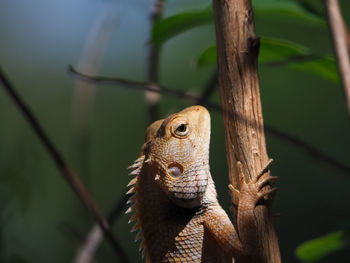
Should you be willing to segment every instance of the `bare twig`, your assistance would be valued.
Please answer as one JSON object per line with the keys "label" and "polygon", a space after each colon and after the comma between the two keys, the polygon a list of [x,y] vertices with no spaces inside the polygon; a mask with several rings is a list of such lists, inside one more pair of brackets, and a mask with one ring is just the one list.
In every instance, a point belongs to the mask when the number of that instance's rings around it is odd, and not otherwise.
{"label": "bare twig", "polygon": [[88,233],[86,237],[86,241],[84,242],[83,246],[79,248],[76,257],[73,262],[76,263],[88,263],[92,262],[93,259],[97,249],[99,245],[103,239],[103,233],[100,227],[96,224],[94,224],[90,231]]}
{"label": "bare twig", "polygon": [[336,159],[326,154],[320,150],[316,148],[310,144],[297,137],[281,131],[265,123],[265,128],[266,132],[268,132],[272,135],[280,139],[288,142],[292,144],[296,147],[303,150],[307,153],[312,157],[326,164],[339,170],[346,174],[350,175],[350,166],[348,166],[340,162]]}
{"label": "bare twig", "polygon": [[[76,263],[90,263],[94,257],[95,254],[99,246],[103,239],[103,234],[98,224],[94,224],[86,237],[85,241],[81,247],[74,261]],[[125,207],[127,199],[128,201],[129,196],[125,195],[124,194],[118,201],[109,214],[107,218],[109,224],[112,225],[120,215]]]}
{"label": "bare twig", "polygon": [[346,39],[347,43],[347,47],[349,55],[350,57],[350,34],[348,30],[347,31],[347,35],[346,33],[347,38]]}
{"label": "bare twig", "polygon": [[[128,80],[128,79],[97,76],[93,76],[84,74],[76,71],[72,66],[69,66],[69,72],[80,78],[85,81],[90,82],[94,82],[104,84],[119,85],[126,88],[130,88],[142,90],[148,90],[151,92],[155,92],[175,96],[182,99],[186,99],[193,103],[196,103],[201,100],[201,97],[184,91],[178,90],[173,90],[168,88],[164,86],[159,90],[149,86],[147,82]],[[334,167],[347,174],[350,174],[350,167],[343,164],[334,158],[324,153],[303,140],[296,137],[287,133],[281,131],[265,123],[264,128],[268,132],[272,135],[280,139],[288,142],[301,149],[305,151],[313,157],[317,159],[321,160],[329,165]],[[220,105],[208,102],[208,101],[202,99],[202,104],[208,108],[217,112],[222,112]],[[235,114],[231,115],[232,118]]]}
{"label": "bare twig", "polygon": [[345,97],[347,105],[349,117],[350,117],[350,59],[348,51],[347,40],[347,34],[345,24],[343,20],[339,6],[338,0],[325,0],[325,4],[328,16],[328,20],[332,35],[334,47],[337,59],[339,71],[345,93]]}
{"label": "bare twig", "polygon": [[42,144],[43,144],[51,157],[54,161],[61,174],[69,184],[89,211],[97,223],[99,224],[112,247],[123,262],[130,262],[127,256],[113,235],[109,226],[105,219],[101,215],[98,208],[90,194],[80,180],[75,174],[67,165],[63,158],[53,144],[43,129],[34,115],[19,96],[1,68],[0,69],[0,79],[3,85],[2,85],[23,115],[27,120],[29,124],[37,135]]}
{"label": "bare twig", "polygon": [[175,96],[181,98],[185,98],[193,102],[197,102],[200,98],[199,96],[180,90],[173,90],[161,85],[159,89],[158,86],[151,85],[147,82],[139,81],[135,81],[122,78],[116,78],[90,75],[79,72],[70,65],[68,68],[69,72],[74,74],[76,78],[77,77],[88,82],[102,83],[106,84],[117,85],[115,84],[128,88],[132,88],[150,92],[155,93],[166,94]]}
{"label": "bare twig", "polygon": [[[147,65],[147,77],[148,85],[154,87],[155,89],[159,89],[158,83],[159,67],[159,62],[160,46],[150,40],[149,45]],[[158,102],[160,98],[159,93],[155,93],[148,90],[145,91],[145,100],[148,111],[149,117],[149,124],[155,121],[159,118],[158,113]],[[155,0],[152,4],[150,15],[150,24],[151,36],[152,38],[152,33],[153,27],[156,22],[161,19],[163,12],[165,3],[164,0]]]}
{"label": "bare twig", "polygon": [[346,43],[348,51],[349,57],[350,55],[350,33],[346,25],[344,20],[342,20],[343,22],[343,26],[345,31]]}

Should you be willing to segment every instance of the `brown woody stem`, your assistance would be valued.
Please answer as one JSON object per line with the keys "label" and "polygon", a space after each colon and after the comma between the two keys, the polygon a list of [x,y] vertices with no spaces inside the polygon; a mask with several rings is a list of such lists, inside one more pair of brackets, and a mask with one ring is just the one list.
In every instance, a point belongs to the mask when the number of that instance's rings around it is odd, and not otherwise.
{"label": "brown woody stem", "polygon": [[52,159],[54,160],[57,167],[61,174],[66,180],[96,221],[102,229],[106,237],[113,248],[122,261],[123,262],[130,262],[127,256],[113,235],[106,220],[102,217],[100,212],[92,197],[80,180],[68,166],[45,132],[32,112],[25,104],[10,82],[0,67],[0,80],[3,85],[2,85],[30,125],[39,138],[39,139],[45,147]]}
{"label": "brown woody stem", "polygon": [[328,20],[333,40],[334,49],[337,57],[338,67],[344,90],[348,111],[350,117],[350,60],[348,46],[349,38],[345,24],[340,11],[339,4],[337,0],[325,0],[325,4],[328,16]]}
{"label": "brown woody stem", "polygon": [[[266,147],[260,98],[257,59],[259,48],[259,38],[256,36],[252,6],[250,0],[213,0],[216,35],[219,87],[225,131],[227,156],[230,182],[235,188],[240,188],[236,164],[239,160],[243,165],[243,171],[248,180],[256,175],[268,161]],[[255,208],[257,233],[260,244],[255,262],[272,263],[281,263],[279,247],[268,203],[267,206],[261,205]]]}

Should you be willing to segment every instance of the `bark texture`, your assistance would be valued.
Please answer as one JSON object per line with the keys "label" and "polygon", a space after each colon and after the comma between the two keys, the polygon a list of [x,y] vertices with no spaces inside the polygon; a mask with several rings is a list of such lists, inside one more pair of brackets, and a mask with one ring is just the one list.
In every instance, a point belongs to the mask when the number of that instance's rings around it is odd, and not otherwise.
{"label": "bark texture", "polygon": [[349,46],[349,38],[346,26],[342,17],[338,1],[336,0],[325,0],[325,4],[328,16],[328,20],[331,31],[335,53],[337,58],[338,67],[341,80],[343,85],[346,102],[349,116],[350,116],[350,57],[348,52]]}
{"label": "bark texture", "polygon": [[[227,156],[230,180],[231,184],[240,189],[240,183],[237,171],[237,160],[243,164],[243,170],[247,181],[257,174],[268,161],[263,126],[263,122],[260,98],[257,59],[259,48],[259,39],[256,35],[253,13],[250,0],[213,0],[217,47],[218,75],[220,95],[225,131]],[[270,202],[265,205],[258,205],[255,210],[256,220],[258,231],[257,235],[260,242],[259,252],[254,262],[275,263],[281,262],[277,237],[273,224],[273,218],[270,211]]]}

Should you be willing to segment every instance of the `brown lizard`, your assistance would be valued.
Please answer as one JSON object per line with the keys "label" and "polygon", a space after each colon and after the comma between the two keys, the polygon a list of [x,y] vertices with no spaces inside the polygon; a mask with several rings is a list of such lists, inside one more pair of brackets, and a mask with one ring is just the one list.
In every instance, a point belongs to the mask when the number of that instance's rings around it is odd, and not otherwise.
{"label": "brown lizard", "polygon": [[215,187],[210,173],[209,162],[210,116],[207,110],[201,106],[192,106],[163,120],[156,121],[147,129],[145,141],[138,159],[130,168],[135,169],[130,173],[135,176],[128,185],[130,189],[127,194],[133,193],[129,201],[132,205],[127,212],[134,212],[129,222],[137,221],[131,231],[140,230],[135,240],[142,239],[140,247],[146,256],[146,262],[232,262],[232,258],[239,257],[245,257],[249,258],[255,253],[257,241],[256,239],[254,209],[258,201],[268,197],[277,188],[264,187],[274,181],[277,177],[264,176],[269,164],[254,178],[249,182],[244,182],[240,162],[238,166],[241,180],[241,190],[229,186],[238,201],[237,220],[237,232],[229,218],[218,202]]}

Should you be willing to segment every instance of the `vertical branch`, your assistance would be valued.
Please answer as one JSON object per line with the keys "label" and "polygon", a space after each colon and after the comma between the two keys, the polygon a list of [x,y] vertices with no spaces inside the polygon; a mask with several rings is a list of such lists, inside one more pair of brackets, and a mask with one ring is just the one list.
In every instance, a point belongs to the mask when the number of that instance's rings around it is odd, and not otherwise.
{"label": "vertical branch", "polygon": [[346,25],[344,20],[342,18],[343,24],[343,26],[345,31],[346,43],[349,56],[350,56],[350,33]]}
{"label": "vertical branch", "polygon": [[[246,181],[258,173],[268,160],[265,142],[261,104],[260,99],[257,60],[259,45],[259,39],[256,35],[252,6],[250,0],[213,0],[216,34],[219,89],[223,115],[230,183],[236,187],[240,188],[236,165],[237,161],[242,162]],[[257,206],[255,210],[258,237],[260,244],[257,262],[270,263],[277,263],[281,262],[277,237],[275,232],[269,204]]]}
{"label": "vertical branch", "polygon": [[337,0],[325,0],[325,4],[328,16],[328,20],[333,40],[334,49],[336,54],[337,59],[338,67],[344,90],[348,111],[350,117],[350,60],[348,47],[348,43],[350,42],[348,33],[340,11],[339,4]]}
{"label": "vertical branch", "polygon": [[[159,89],[158,83],[159,67],[159,59],[160,47],[156,43],[150,42],[149,47],[148,53],[147,70],[147,81],[151,87],[156,88],[154,89]],[[160,98],[159,93],[154,92],[145,90],[145,101],[149,116],[149,123],[153,122],[159,119],[158,112],[158,102]],[[154,0],[151,8],[150,19],[150,29],[152,34],[153,27],[156,22],[161,19],[165,5],[164,0]]]}

